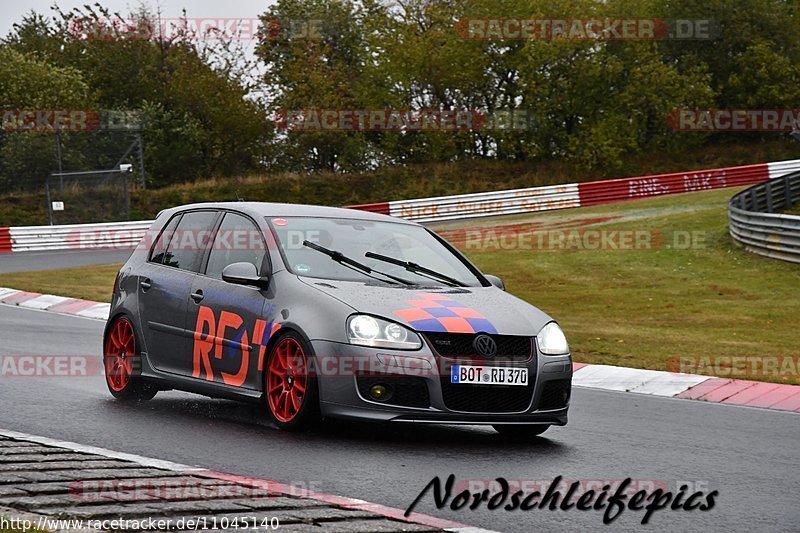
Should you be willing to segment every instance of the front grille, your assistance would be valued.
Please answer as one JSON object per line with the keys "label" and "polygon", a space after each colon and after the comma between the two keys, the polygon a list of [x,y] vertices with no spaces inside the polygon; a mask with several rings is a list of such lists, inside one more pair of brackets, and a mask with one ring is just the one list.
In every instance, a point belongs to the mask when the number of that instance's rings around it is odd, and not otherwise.
{"label": "front grille", "polygon": [[452,384],[449,377],[441,379],[442,393],[444,402],[447,408],[454,411],[485,413],[496,413],[519,412],[527,410],[530,404],[533,391],[533,379],[529,377],[529,384],[525,386],[496,386],[464,384]]}
{"label": "front grille", "polygon": [[508,386],[496,385],[454,384],[450,382],[451,364],[440,359],[439,363],[442,369],[440,380],[444,404],[450,410],[455,411],[481,413],[506,413],[521,412],[527,410],[530,405],[534,389],[535,373],[529,373],[529,381],[527,386]]}
{"label": "front grille", "polygon": [[[460,333],[435,333],[429,332],[423,334],[429,344],[435,352],[442,356],[450,358],[473,358],[482,357],[476,352],[473,343],[478,334]],[[532,356],[532,337],[507,335],[489,335],[497,344],[497,354],[491,360],[526,361]]]}
{"label": "front grille", "polygon": [[560,409],[567,406],[571,393],[571,379],[563,379],[546,382],[543,385],[538,407],[539,410],[547,410]]}
{"label": "front grille", "polygon": [[357,385],[359,392],[363,398],[374,401],[369,394],[370,388],[378,384],[383,385],[389,389],[390,393],[386,400],[379,402],[391,405],[420,408],[428,408],[430,404],[428,389],[425,380],[419,377],[399,376],[373,376],[357,376]]}

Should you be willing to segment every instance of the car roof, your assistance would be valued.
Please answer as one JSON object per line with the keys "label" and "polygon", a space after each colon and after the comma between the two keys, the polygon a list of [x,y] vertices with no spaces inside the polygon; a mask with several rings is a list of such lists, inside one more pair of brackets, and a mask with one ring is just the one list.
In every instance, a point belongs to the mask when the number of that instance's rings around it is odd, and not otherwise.
{"label": "car roof", "polygon": [[178,206],[163,211],[171,214],[187,210],[198,209],[226,209],[243,212],[254,217],[287,217],[294,216],[309,217],[342,218],[400,223],[411,225],[418,225],[418,224],[399,218],[363,210],[303,204],[257,202],[208,202],[204,203],[197,203]]}

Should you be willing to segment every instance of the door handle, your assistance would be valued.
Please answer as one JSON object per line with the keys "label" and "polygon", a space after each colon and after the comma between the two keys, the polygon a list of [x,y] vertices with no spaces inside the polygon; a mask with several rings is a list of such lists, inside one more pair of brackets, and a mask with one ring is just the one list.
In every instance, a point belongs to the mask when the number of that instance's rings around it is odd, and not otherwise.
{"label": "door handle", "polygon": [[145,280],[140,281],[140,286],[144,292],[151,288],[152,284],[150,279],[148,278],[143,279]]}
{"label": "door handle", "polygon": [[198,303],[204,299],[203,291],[201,290],[197,290],[196,292],[191,294],[190,297],[196,302],[194,303]]}

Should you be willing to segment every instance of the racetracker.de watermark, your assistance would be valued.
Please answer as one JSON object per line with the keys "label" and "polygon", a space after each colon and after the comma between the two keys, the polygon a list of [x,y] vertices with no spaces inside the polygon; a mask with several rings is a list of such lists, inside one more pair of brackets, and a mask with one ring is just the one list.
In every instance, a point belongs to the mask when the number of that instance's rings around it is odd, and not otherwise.
{"label": "racetracker.de watermark", "polygon": [[616,40],[663,40],[667,39],[686,40],[703,40],[710,39],[718,33],[715,22],[707,19],[689,19],[669,20],[653,18],[567,18],[563,19],[537,18],[468,18],[457,21],[455,28],[461,38],[473,40],[538,40],[542,41],[565,40],[593,41]]}
{"label": "racetracker.de watermark", "polygon": [[445,234],[448,241],[468,251],[540,251],[547,252],[570,251],[653,251],[665,249],[680,250],[691,250],[704,249],[706,245],[706,231],[675,230],[667,233],[657,229],[615,229],[581,228],[527,230],[497,228],[450,230]]}
{"label": "racetracker.de watermark", "polygon": [[667,360],[667,370],[674,373],[712,375],[721,377],[740,378],[751,376],[782,378],[795,378],[800,376],[800,356],[738,355],[715,355],[711,356],[676,356]]}
{"label": "racetracker.de watermark", "polygon": [[84,109],[32,109],[0,109],[0,129],[5,132],[89,132],[103,130],[135,131],[141,129],[141,121],[135,112],[108,110]]}
{"label": "racetracker.de watermark", "polygon": [[524,109],[497,109],[490,112],[484,110],[466,109],[443,110],[439,109],[297,109],[278,111],[273,120],[277,130],[291,132],[317,131],[346,132],[386,131],[391,132],[424,131],[458,132],[473,131],[523,131],[535,129],[538,119],[534,112]]}
{"label": "racetracker.de watermark", "polygon": [[157,241],[162,251],[168,248],[170,252],[185,251],[204,251],[211,243],[211,249],[217,251],[250,251],[259,252],[265,249],[265,238],[269,244],[273,242],[271,234],[255,230],[222,228],[215,232],[208,230],[166,230],[162,231],[119,229],[105,229],[89,230],[77,229],[66,235],[65,240],[71,250],[124,250],[139,247],[150,250]]}
{"label": "racetracker.de watermark", "polygon": [[269,41],[292,40],[321,40],[327,35],[334,35],[329,22],[322,19],[292,18],[235,18],[217,17],[195,18],[174,18],[104,17],[94,18],[84,17],[72,20],[67,29],[68,33],[76,39],[89,40],[159,40],[183,39],[190,40],[228,40],[251,41],[262,40]]}
{"label": "racetracker.de watermark", "polygon": [[93,355],[2,355],[0,359],[0,378],[52,377],[56,378],[73,377],[91,377],[101,375],[103,367],[102,357]]}
{"label": "racetracker.de watermark", "polygon": [[677,131],[730,132],[753,132],[757,131],[768,132],[782,132],[796,130],[800,124],[800,109],[675,109],[668,114],[667,123],[670,128]]}
{"label": "racetracker.de watermark", "polygon": [[228,481],[224,479],[180,478],[116,479],[74,481],[69,488],[70,497],[79,504],[111,502],[131,502],[151,500],[166,501],[216,500],[223,499],[261,499],[271,497],[285,496],[287,492],[292,495],[303,496],[309,491],[318,492],[324,489],[322,481],[316,480],[305,480],[293,481],[287,484],[264,480],[249,480],[245,483]]}

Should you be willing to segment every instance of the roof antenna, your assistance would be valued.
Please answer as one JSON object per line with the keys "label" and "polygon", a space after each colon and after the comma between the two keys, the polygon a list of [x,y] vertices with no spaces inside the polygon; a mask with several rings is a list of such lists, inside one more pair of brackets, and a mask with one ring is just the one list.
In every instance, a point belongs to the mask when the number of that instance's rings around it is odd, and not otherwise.
{"label": "roof antenna", "polygon": [[243,198],[239,195],[239,191],[237,190],[236,189],[236,193],[237,201],[240,202],[245,202],[244,198]]}

